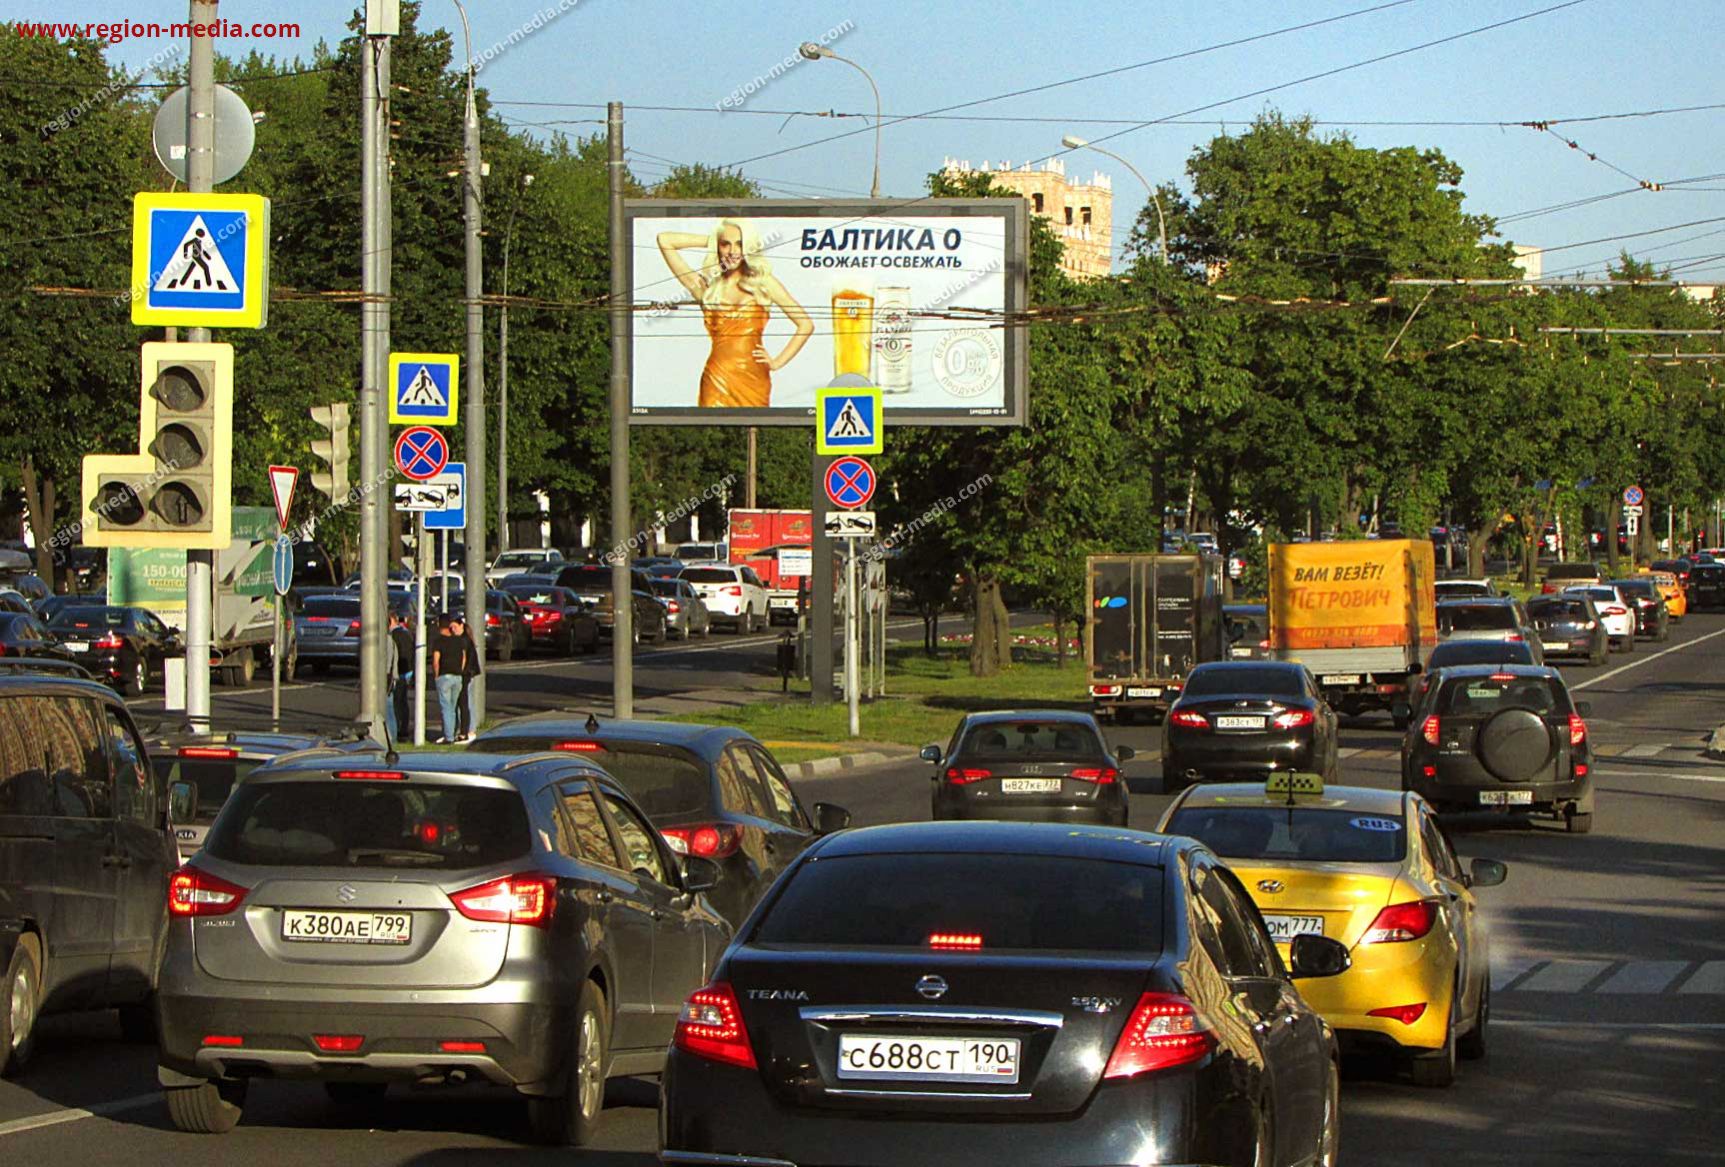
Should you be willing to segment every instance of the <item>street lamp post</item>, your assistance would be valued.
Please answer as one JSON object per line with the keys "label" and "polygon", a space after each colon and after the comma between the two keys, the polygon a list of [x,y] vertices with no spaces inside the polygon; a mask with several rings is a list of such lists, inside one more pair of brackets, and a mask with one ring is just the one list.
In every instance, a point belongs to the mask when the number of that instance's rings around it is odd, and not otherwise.
{"label": "street lamp post", "polygon": [[803,58],[811,61],[826,58],[846,63],[861,72],[868,81],[874,94],[876,107],[874,165],[870,198],[880,198],[880,185],[879,180],[882,118],[880,93],[873,78],[865,68],[850,59],[840,56],[823,46],[810,42],[804,42],[798,49]]}
{"label": "street lamp post", "polygon": [[1062,138],[1062,145],[1069,149],[1078,149],[1087,148],[1114,159],[1129,170],[1145,187],[1157,212],[1159,232],[1161,260],[1165,265],[1169,263],[1168,246],[1165,220],[1158,192],[1141,173],[1124,158],[1113,152],[1076,136],[1068,135]]}
{"label": "street lamp post", "polygon": [[508,450],[509,365],[508,361],[509,277],[510,250],[513,226],[523,191],[535,181],[533,174],[524,174],[512,200],[504,237],[502,260],[502,302],[499,320],[499,348],[500,352],[499,393],[498,502],[498,552],[507,551],[510,545],[508,522]]}

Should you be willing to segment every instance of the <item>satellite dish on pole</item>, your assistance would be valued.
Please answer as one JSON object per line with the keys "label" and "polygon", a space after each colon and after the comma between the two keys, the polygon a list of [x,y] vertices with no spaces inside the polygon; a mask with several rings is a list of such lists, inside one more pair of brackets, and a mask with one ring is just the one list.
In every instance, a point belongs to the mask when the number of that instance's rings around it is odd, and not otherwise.
{"label": "satellite dish on pole", "polygon": [[[255,122],[252,113],[237,93],[222,85],[215,85],[215,134],[213,182],[218,184],[234,178],[250,158],[255,143]],[[187,119],[188,88],[181,87],[168,96],[159,109],[153,123],[152,139],[156,156],[167,171],[182,182],[188,181]]]}

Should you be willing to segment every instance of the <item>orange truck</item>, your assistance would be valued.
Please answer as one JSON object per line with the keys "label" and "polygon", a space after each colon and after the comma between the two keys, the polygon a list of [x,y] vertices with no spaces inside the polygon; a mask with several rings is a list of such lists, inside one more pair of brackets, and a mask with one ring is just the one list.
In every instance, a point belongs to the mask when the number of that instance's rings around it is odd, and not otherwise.
{"label": "orange truck", "polygon": [[770,623],[795,622],[799,609],[799,597],[806,582],[813,543],[813,519],[809,510],[735,509],[728,511],[730,564],[750,566],[764,583],[768,593],[768,612]]}
{"label": "orange truck", "polygon": [[1269,547],[1269,647],[1273,658],[1304,663],[1318,681],[1328,702],[1346,716],[1372,709],[1387,709],[1407,700],[1410,678],[1419,671],[1438,638],[1434,594],[1435,560],[1433,544],[1427,540],[1354,540],[1320,543],[1274,544]]}

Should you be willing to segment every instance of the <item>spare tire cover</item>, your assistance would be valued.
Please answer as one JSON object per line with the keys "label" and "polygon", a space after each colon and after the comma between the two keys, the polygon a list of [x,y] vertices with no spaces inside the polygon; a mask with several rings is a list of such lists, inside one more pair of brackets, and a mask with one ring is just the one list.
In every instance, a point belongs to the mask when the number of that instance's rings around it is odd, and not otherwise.
{"label": "spare tire cover", "polygon": [[1481,730],[1478,740],[1478,754],[1486,769],[1501,781],[1520,781],[1530,779],[1541,772],[1552,759],[1552,744],[1550,730],[1540,715],[1526,709],[1510,709],[1495,714]]}

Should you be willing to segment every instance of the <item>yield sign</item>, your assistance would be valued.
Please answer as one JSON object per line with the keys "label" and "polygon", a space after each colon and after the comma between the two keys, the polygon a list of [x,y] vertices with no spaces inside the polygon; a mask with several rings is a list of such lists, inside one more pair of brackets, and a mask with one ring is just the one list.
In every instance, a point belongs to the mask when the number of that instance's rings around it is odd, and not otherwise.
{"label": "yield sign", "polygon": [[281,530],[286,528],[293,495],[300,471],[297,467],[272,465],[268,469],[269,482]]}
{"label": "yield sign", "polygon": [[416,426],[402,432],[395,445],[395,464],[405,476],[416,481],[424,481],[442,472],[448,461],[449,448],[446,438],[436,430],[426,426]]}
{"label": "yield sign", "polygon": [[876,481],[872,466],[864,459],[852,456],[844,456],[833,461],[826,472],[824,484],[827,496],[834,505],[844,508],[853,509],[865,506],[873,497]]}

